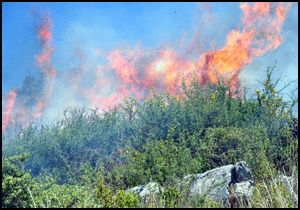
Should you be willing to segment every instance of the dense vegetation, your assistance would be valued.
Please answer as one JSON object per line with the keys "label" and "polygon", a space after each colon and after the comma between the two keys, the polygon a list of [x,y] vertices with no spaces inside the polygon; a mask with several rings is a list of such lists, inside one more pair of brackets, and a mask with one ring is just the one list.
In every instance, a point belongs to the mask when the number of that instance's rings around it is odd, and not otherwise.
{"label": "dense vegetation", "polygon": [[[208,207],[220,205],[204,198],[187,202],[183,194],[175,186],[187,174],[204,172],[212,168],[245,160],[253,170],[255,181],[266,188],[271,187],[266,181],[272,179],[274,175],[281,172],[291,176],[298,166],[298,119],[292,112],[298,100],[285,101],[273,82],[271,77],[274,66],[267,68],[267,77],[263,83],[263,88],[257,91],[250,97],[240,93],[232,93],[227,85],[221,82],[216,85],[201,85],[195,80],[190,87],[183,86],[182,94],[179,98],[164,94],[157,94],[142,101],[128,98],[120,105],[101,114],[85,108],[66,109],[63,119],[50,125],[40,125],[32,124],[25,129],[19,130],[12,129],[2,137],[3,152],[2,161],[2,207],[138,207],[143,205],[135,194],[126,193],[125,189],[152,181],[158,182],[167,189],[158,202],[145,205],[149,207],[155,206],[176,207]],[[268,196],[256,190],[252,205],[261,204],[260,199],[265,201]],[[280,202],[273,202],[269,207],[283,207]],[[275,200],[281,188],[277,188],[278,192],[272,194]]]}

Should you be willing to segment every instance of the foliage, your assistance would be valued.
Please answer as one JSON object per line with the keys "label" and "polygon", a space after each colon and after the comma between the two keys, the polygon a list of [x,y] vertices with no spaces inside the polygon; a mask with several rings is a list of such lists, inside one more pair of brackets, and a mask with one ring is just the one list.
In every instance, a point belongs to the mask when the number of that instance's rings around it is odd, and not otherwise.
{"label": "foliage", "polygon": [[203,208],[221,208],[221,203],[219,202],[214,201],[208,197],[206,196],[197,196],[197,197],[191,200],[191,206],[193,207],[197,207],[201,206]]}
{"label": "foliage", "polygon": [[180,205],[179,205],[182,201],[182,195],[180,191],[177,188],[173,187],[167,187],[163,193],[163,199],[165,202],[165,206],[169,208],[180,207]]}
{"label": "foliage", "polygon": [[85,208],[98,207],[93,197],[93,193],[85,187],[78,185],[58,185],[53,181],[51,182],[37,182],[33,191],[34,195],[34,207],[51,208]]}
{"label": "foliage", "polygon": [[277,182],[270,183],[266,183],[264,182],[259,184],[254,188],[253,197],[250,205],[255,208],[291,208],[295,207],[293,203],[293,199],[285,186],[281,183],[275,183]]}
{"label": "foliage", "polygon": [[[156,94],[140,101],[127,97],[122,104],[102,113],[84,108],[67,108],[62,119],[47,125],[32,124],[23,129],[16,128],[15,132],[9,132],[2,137],[3,151],[3,187],[3,207],[110,207],[136,207],[140,205],[136,196],[125,191],[124,189],[153,181],[158,182],[167,189],[156,204],[164,207],[187,206],[203,206],[210,207],[218,205],[203,197],[194,201],[184,202],[187,198],[174,187],[187,174],[204,172],[212,168],[245,160],[253,170],[255,181],[260,183],[271,178],[276,171],[286,172],[289,176],[298,161],[298,118],[294,116],[293,109],[297,103],[297,99],[286,100],[276,86],[279,80],[273,82],[271,75],[276,65],[267,68],[267,76],[262,84],[262,88],[256,90],[253,97],[238,92],[233,93],[225,83],[202,85],[195,79],[188,88],[183,81],[181,93],[178,97],[168,94]],[[14,157],[24,153],[31,154],[20,167],[21,159]],[[32,88],[21,90],[29,94]],[[47,180],[42,179],[46,175],[53,178]],[[101,167],[101,175],[96,173]]]}
{"label": "foliage", "polygon": [[31,207],[32,203],[29,190],[33,187],[32,176],[20,166],[25,160],[29,156],[25,154],[26,155],[15,156],[5,159],[2,158],[2,208],[22,208]]}
{"label": "foliage", "polygon": [[143,152],[135,150],[128,150],[126,154],[126,158],[123,176],[126,181],[128,186],[133,186],[139,183],[145,183],[150,181],[154,181],[166,185],[172,185],[186,174],[190,172],[194,169],[194,171],[198,169],[197,164],[192,158],[191,155],[190,150],[182,145],[177,145],[174,141],[170,140],[162,141],[156,141],[154,140],[145,144],[143,148]]}
{"label": "foliage", "polygon": [[96,195],[99,200],[100,204],[101,207],[106,208],[121,208],[119,207],[126,208],[131,208],[138,207],[139,204],[139,200],[138,196],[133,194],[134,193],[126,192],[122,189],[118,189],[115,194],[112,189],[108,186],[106,186],[104,178],[102,174],[102,172],[100,172],[98,178],[98,185]]}

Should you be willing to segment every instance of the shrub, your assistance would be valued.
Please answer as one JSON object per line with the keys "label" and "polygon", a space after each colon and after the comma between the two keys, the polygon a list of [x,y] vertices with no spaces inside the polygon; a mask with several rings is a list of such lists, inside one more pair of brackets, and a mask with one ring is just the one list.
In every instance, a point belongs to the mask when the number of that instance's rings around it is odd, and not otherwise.
{"label": "shrub", "polygon": [[168,208],[180,207],[180,205],[182,201],[182,195],[180,191],[174,187],[167,187],[164,191],[162,195],[164,203],[164,206]]}
{"label": "shrub", "polygon": [[168,140],[164,141],[153,141],[146,143],[143,148],[145,150],[142,152],[135,150],[129,150],[126,156],[126,160],[123,178],[127,180],[128,186],[133,186],[139,184],[143,184],[146,182],[154,181],[164,185],[171,185],[175,183],[187,173],[188,173],[194,168],[198,168],[199,163],[192,159],[190,150],[183,145],[176,143],[172,140]]}
{"label": "shrub", "polygon": [[98,207],[97,203],[94,199],[94,193],[85,187],[77,185],[60,185],[56,184],[54,180],[46,182],[36,182],[35,188],[33,192],[34,196],[35,207],[48,208],[85,208],[90,207],[88,208]]}
{"label": "shrub", "polygon": [[100,204],[100,207],[107,208],[134,208],[139,206],[139,199],[138,195],[128,192],[123,191],[125,190],[119,189],[114,194],[113,189],[106,185],[103,175],[104,174],[101,170],[98,176],[98,186],[96,190],[96,196]]}
{"label": "shrub", "polygon": [[29,156],[25,154],[23,155],[10,157],[10,158],[2,159],[2,208],[26,208],[32,206],[32,201],[30,191],[33,187],[33,181],[31,175],[20,166]]}

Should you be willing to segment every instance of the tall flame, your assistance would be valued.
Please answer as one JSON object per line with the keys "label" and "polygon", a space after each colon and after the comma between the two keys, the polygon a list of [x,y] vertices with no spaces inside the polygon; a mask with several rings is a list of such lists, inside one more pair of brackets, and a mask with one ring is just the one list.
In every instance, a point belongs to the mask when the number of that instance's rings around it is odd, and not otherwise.
{"label": "tall flame", "polygon": [[[242,23],[243,23],[241,31],[232,30],[227,36],[226,43],[222,49],[208,52],[202,55],[198,64],[200,70],[201,80],[205,83],[210,82],[214,83],[217,81],[217,77],[220,76],[227,78],[231,83],[231,88],[235,91],[238,87],[238,76],[242,68],[246,65],[252,62],[255,57],[261,56],[271,50],[277,49],[282,42],[280,34],[282,25],[285,19],[286,14],[292,3],[284,3],[256,2],[251,5],[247,3],[241,3],[241,8],[243,12]],[[275,10],[275,17],[273,14]]]}
{"label": "tall flame", "polygon": [[6,132],[5,131],[8,125],[11,121],[11,115],[13,111],[17,95],[16,90],[10,90],[12,91],[8,92],[5,105],[4,106],[4,110],[2,110],[3,115],[2,116],[2,132]]}
{"label": "tall flame", "polygon": [[38,27],[38,38],[40,41],[42,50],[41,54],[37,55],[36,57],[36,61],[40,70],[42,72],[46,82],[45,87],[44,94],[38,101],[32,114],[34,119],[38,118],[42,116],[43,112],[52,96],[53,88],[53,83],[57,73],[56,69],[53,67],[52,60],[53,49],[52,44],[52,38],[51,25],[52,27],[51,21],[47,13],[42,18]]}
{"label": "tall flame", "polygon": [[29,125],[29,124],[42,116],[44,111],[48,104],[52,96],[54,79],[55,79],[57,73],[56,69],[52,66],[52,57],[53,51],[52,42],[51,22],[49,17],[46,13],[45,15],[39,18],[40,22],[38,26],[37,37],[40,42],[42,50],[41,54],[37,55],[36,58],[37,67],[41,72],[44,79],[43,95],[38,97],[36,104],[32,107],[25,105],[22,99],[18,100],[17,95],[17,91],[13,90],[9,92],[7,99],[4,100],[6,105],[3,113],[2,126],[2,130],[4,133],[8,124],[13,123],[11,119],[13,118],[16,123],[21,123],[25,127]]}

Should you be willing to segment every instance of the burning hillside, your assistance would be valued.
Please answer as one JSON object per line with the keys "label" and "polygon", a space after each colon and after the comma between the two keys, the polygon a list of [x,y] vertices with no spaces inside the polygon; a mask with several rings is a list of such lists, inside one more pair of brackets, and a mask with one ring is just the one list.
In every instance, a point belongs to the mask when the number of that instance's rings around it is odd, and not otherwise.
{"label": "burning hillside", "polygon": [[[40,44],[41,52],[34,58],[41,75],[41,82],[35,95],[24,95],[20,89],[14,89],[7,93],[3,101],[4,105],[2,109],[2,133],[6,130],[9,125],[18,122],[25,126],[41,117],[49,107],[56,93],[63,91],[74,101],[87,106],[105,109],[115,106],[122,101],[124,97],[129,96],[140,98],[148,96],[152,88],[158,91],[167,92],[175,96],[179,94],[182,78],[189,85],[193,77],[197,78],[200,84],[217,83],[218,79],[222,78],[229,82],[233,92],[239,88],[239,75],[245,66],[251,63],[255,58],[263,55],[279,47],[283,41],[281,35],[281,29],[292,3],[273,3],[267,2],[257,3],[241,3],[240,7],[242,14],[239,27],[228,32],[223,48],[217,49],[212,49],[198,55],[189,60],[173,47],[166,47],[150,52],[138,46],[131,48],[118,48],[97,55],[106,61],[106,63],[87,68],[83,57],[88,55],[73,58],[82,61],[74,70],[67,73],[55,68],[53,62],[53,56],[55,49],[53,45],[52,22],[48,14],[40,14],[35,16],[39,21],[37,28],[37,40]],[[56,84],[64,84],[64,90],[56,88]],[[30,104],[25,102],[30,100]]]}

